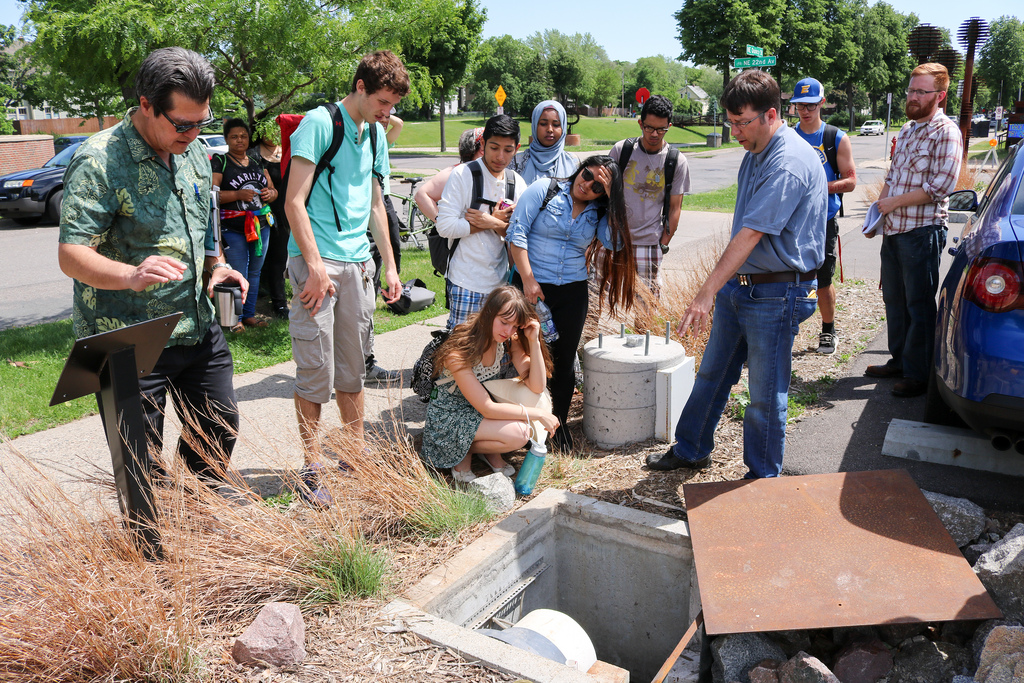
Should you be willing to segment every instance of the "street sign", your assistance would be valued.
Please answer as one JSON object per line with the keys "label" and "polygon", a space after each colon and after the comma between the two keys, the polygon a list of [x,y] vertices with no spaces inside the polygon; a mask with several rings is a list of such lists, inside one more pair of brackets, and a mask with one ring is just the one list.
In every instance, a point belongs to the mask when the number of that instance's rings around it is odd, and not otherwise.
{"label": "street sign", "polygon": [[760,57],[764,56],[763,52],[763,48],[751,45],[746,45],[746,54],[749,56]]}
{"label": "street sign", "polygon": [[642,105],[646,100],[650,98],[650,93],[648,89],[644,87],[640,87],[636,92],[635,98],[638,103]]}
{"label": "street sign", "polygon": [[743,68],[770,66],[776,66],[776,56],[763,56],[765,57],[739,58],[734,60],[733,67],[738,69]]}
{"label": "street sign", "polygon": [[495,94],[495,98],[499,106],[502,107],[507,95],[500,84]]}
{"label": "street sign", "polygon": [[995,110],[995,114],[994,118],[997,120],[1001,120],[1003,116],[1003,107],[1001,106],[997,106]]}

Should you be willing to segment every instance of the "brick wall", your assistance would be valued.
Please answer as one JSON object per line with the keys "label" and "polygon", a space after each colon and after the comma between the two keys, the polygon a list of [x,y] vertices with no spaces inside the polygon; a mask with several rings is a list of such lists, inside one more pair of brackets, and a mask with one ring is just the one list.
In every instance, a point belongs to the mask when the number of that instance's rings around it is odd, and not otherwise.
{"label": "brick wall", "polygon": [[[75,118],[65,118],[22,120],[12,121],[16,131],[23,135],[35,134],[78,135],[94,133],[100,130],[99,121],[94,117],[86,119],[77,117]],[[122,120],[120,116],[106,116],[103,120],[103,129],[110,128]]]}
{"label": "brick wall", "polygon": [[54,156],[53,138],[49,135],[0,135],[0,176],[17,171],[38,168]]}

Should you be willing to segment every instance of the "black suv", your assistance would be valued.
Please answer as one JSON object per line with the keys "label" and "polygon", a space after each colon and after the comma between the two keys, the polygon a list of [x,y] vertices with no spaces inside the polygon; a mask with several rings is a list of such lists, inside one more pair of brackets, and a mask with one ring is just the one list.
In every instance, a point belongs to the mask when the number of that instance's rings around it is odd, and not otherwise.
{"label": "black suv", "polygon": [[81,143],[75,142],[58,153],[38,169],[20,171],[0,177],[0,218],[10,218],[22,225],[33,225],[39,223],[44,216],[55,223],[59,223],[63,191],[63,178],[65,170]]}

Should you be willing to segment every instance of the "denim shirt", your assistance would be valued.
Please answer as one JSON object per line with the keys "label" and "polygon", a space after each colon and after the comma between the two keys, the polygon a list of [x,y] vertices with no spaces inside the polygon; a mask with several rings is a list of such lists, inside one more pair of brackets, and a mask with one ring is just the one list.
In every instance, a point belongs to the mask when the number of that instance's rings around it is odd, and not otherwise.
{"label": "denim shirt", "polygon": [[611,249],[611,237],[606,215],[598,219],[597,205],[591,201],[576,218],[572,218],[572,201],[569,182],[560,183],[559,191],[541,212],[540,207],[548,191],[551,179],[543,178],[530,185],[517,203],[505,238],[514,245],[526,250],[535,279],[542,283],[559,285],[586,280],[588,276],[586,265],[586,251],[596,234],[605,248]]}

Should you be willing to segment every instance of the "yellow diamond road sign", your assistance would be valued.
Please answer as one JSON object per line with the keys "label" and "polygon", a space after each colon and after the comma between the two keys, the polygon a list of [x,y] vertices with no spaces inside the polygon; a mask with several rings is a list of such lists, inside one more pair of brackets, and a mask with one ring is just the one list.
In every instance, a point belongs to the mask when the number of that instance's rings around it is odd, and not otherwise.
{"label": "yellow diamond road sign", "polygon": [[503,106],[503,104],[506,98],[506,94],[502,87],[500,84],[495,94],[495,97],[499,106]]}

